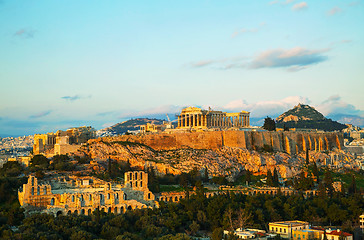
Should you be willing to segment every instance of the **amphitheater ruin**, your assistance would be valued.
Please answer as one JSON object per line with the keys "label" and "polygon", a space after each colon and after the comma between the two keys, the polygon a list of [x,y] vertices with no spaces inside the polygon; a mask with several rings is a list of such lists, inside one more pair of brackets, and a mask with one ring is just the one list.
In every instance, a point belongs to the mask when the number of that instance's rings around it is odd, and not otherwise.
{"label": "amphitheater ruin", "polygon": [[133,171],[124,173],[124,185],[118,184],[114,184],[92,177],[60,176],[43,181],[39,181],[35,176],[29,176],[28,181],[18,192],[18,198],[21,206],[25,208],[35,208],[41,211],[57,215],[74,213],[88,215],[97,209],[104,212],[113,213],[122,213],[127,210],[149,208],[158,206],[153,193],[148,188],[148,174],[142,171]]}

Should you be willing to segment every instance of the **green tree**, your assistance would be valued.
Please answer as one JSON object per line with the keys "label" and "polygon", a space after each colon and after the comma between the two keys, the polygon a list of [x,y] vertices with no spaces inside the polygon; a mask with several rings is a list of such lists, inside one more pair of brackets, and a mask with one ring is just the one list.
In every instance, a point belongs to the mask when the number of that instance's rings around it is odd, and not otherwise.
{"label": "green tree", "polygon": [[266,184],[269,186],[274,186],[274,182],[272,174],[270,170],[268,169],[267,173],[267,177]]}
{"label": "green tree", "polygon": [[279,185],[279,179],[278,172],[276,168],[274,168],[273,175],[273,186],[278,187]]}
{"label": "green tree", "polygon": [[276,129],[276,125],[275,120],[267,116],[264,120],[263,129],[267,130],[268,131],[275,131]]}
{"label": "green tree", "polygon": [[204,176],[203,180],[205,183],[209,181],[209,177],[207,167],[205,167],[204,172]]}
{"label": "green tree", "polygon": [[358,192],[357,186],[356,184],[356,180],[354,175],[353,173],[351,182],[348,188],[348,193],[350,194],[354,194]]}
{"label": "green tree", "polygon": [[221,240],[223,237],[223,230],[220,226],[219,228],[215,228],[212,233],[212,240]]}

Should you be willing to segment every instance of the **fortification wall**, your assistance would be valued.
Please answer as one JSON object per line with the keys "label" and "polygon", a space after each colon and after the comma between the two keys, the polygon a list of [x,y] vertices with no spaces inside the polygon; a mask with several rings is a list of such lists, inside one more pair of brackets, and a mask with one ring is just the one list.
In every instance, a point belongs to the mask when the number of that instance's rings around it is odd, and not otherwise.
{"label": "fortification wall", "polygon": [[320,151],[331,150],[335,148],[341,149],[343,145],[343,134],[334,132],[322,133],[290,132],[261,132],[228,130],[230,131],[214,131],[183,133],[165,133],[145,135],[140,136],[132,135],[113,137],[107,137],[102,139],[105,141],[129,141],[144,144],[156,150],[167,150],[193,148],[194,149],[217,149],[224,146],[231,147],[237,147],[250,150],[258,150],[264,148],[270,148],[276,151],[280,151],[292,154],[308,150]]}

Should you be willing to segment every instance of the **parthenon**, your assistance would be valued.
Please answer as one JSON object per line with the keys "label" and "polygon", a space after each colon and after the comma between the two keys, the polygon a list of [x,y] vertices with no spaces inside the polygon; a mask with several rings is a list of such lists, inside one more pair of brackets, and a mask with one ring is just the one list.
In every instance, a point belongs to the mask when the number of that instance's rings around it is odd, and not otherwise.
{"label": "parthenon", "polygon": [[182,109],[181,115],[178,115],[178,128],[229,128],[233,127],[238,128],[248,127],[250,125],[249,118],[250,112],[244,111],[239,112],[235,113],[228,113],[220,111],[208,110],[202,110],[201,108],[193,107],[189,107]]}

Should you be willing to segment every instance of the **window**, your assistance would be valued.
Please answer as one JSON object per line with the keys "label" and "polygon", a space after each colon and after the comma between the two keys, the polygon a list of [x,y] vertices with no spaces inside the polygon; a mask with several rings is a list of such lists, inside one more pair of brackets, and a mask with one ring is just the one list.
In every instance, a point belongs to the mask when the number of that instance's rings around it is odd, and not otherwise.
{"label": "window", "polygon": [[305,235],[302,235],[302,238],[305,239]]}
{"label": "window", "polygon": [[92,195],[90,193],[89,197],[89,201],[93,200],[92,199]]}
{"label": "window", "polygon": [[282,232],[282,228],[280,228],[280,232]]}
{"label": "window", "polygon": [[284,229],[284,233],[286,233],[286,229]]}
{"label": "window", "polygon": [[72,202],[76,201],[75,200],[75,198],[73,194],[72,196]]}
{"label": "window", "polygon": [[294,234],[294,237],[296,237],[296,234]]}

